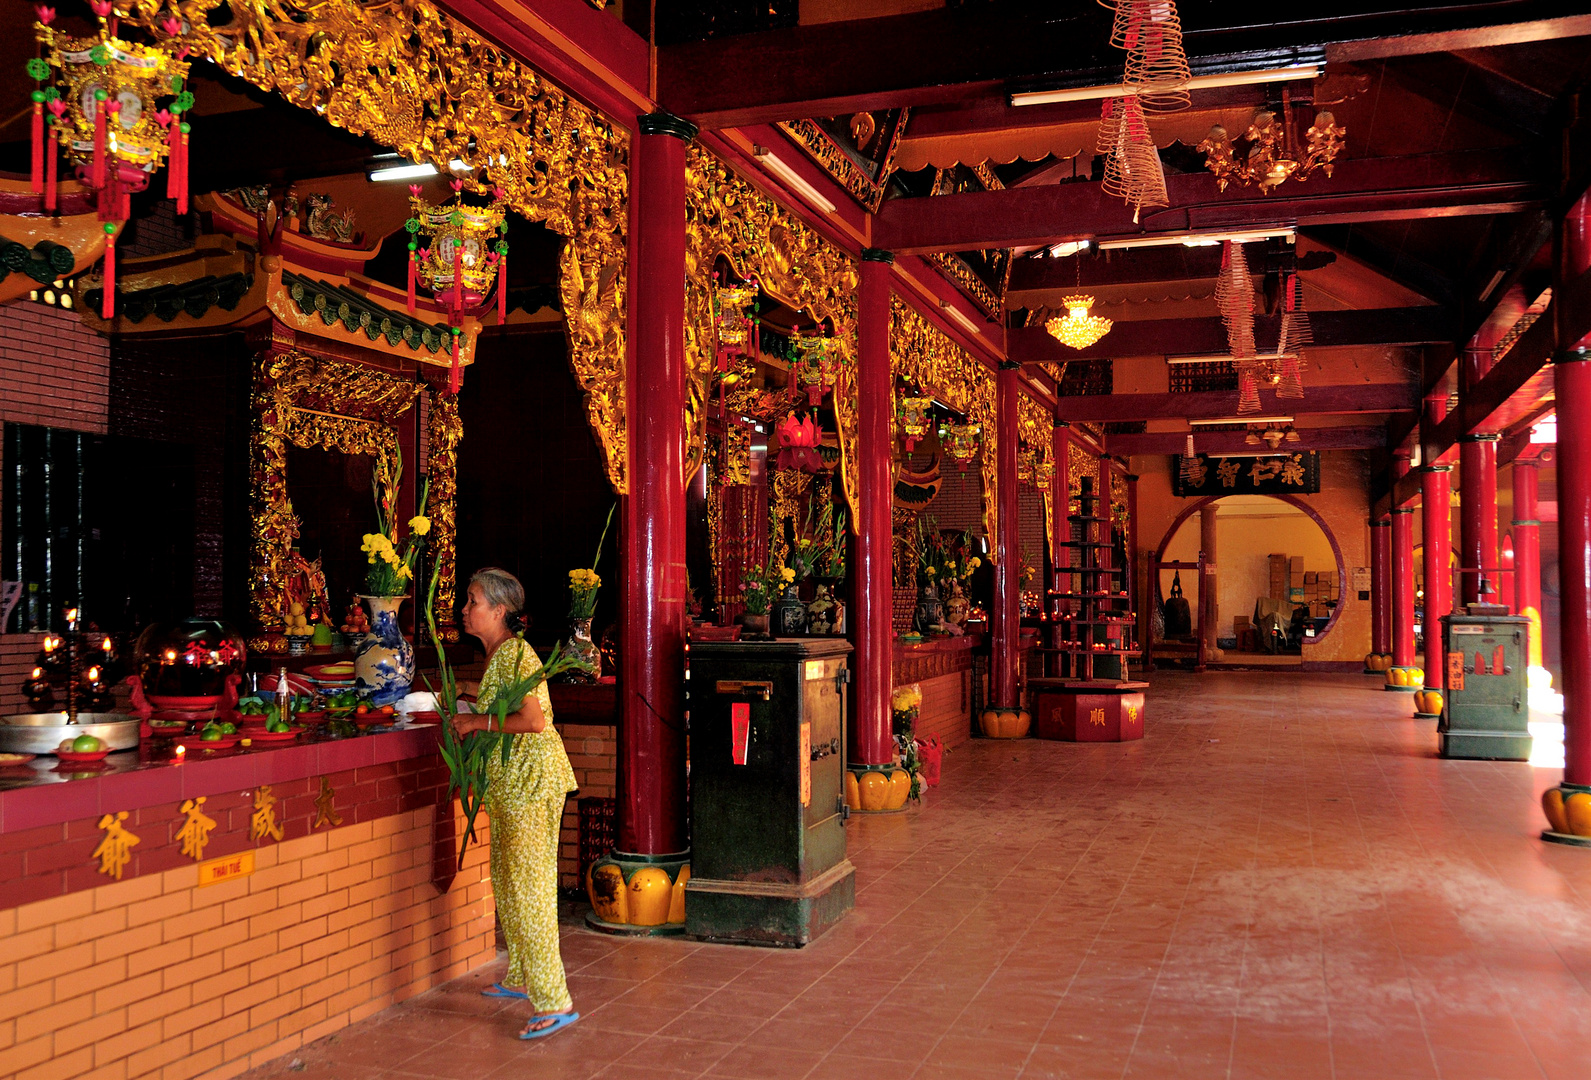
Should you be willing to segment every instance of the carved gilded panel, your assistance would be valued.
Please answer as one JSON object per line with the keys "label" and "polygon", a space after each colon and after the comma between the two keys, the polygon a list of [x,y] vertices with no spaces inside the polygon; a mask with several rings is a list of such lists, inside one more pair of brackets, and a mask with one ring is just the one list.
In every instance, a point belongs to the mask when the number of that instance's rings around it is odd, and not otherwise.
{"label": "carved gilded panel", "polygon": [[[1053,414],[1023,392],[1018,399],[1019,433],[1023,444],[1034,453],[1035,464],[1040,475],[1050,473],[1050,465],[1053,455]],[[1048,546],[1054,535],[1053,483],[1038,484],[1043,500],[1045,519],[1045,541]]]}
{"label": "carved gilded panel", "polygon": [[472,192],[497,190],[515,212],[570,238],[561,258],[560,288],[569,334],[571,366],[586,395],[586,408],[616,492],[627,491],[623,377],[629,134],[426,0],[132,0],[125,6],[130,20],[165,38],[162,22],[174,14],[184,22],[177,39],[190,53],[318,115],[333,125],[380,142],[414,163],[432,164],[445,174],[456,159],[477,167],[464,180]]}
{"label": "carved gilded panel", "polygon": [[995,410],[995,377],[989,369],[897,297],[892,297],[890,348],[894,375],[907,377],[931,395],[980,426],[983,517],[986,533],[991,537],[997,534],[996,468],[998,437]]}
{"label": "carved gilded panel", "polygon": [[855,504],[856,472],[856,389],[855,385],[857,264],[785,208],[730,169],[726,163],[697,144],[687,148],[687,251],[686,348],[688,379],[687,428],[687,476],[702,460],[707,409],[715,360],[712,314],[712,274],[717,260],[723,257],[740,280],[756,277],[765,293],[816,321],[830,321],[834,332],[833,341],[841,361],[833,398],[841,460],[840,469],[852,524],[858,519]]}

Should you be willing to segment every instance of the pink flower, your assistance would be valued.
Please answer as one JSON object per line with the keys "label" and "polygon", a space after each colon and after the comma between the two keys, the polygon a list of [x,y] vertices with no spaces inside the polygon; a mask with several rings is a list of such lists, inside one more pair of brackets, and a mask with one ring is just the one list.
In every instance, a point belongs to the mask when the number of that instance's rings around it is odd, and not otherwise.
{"label": "pink flower", "polygon": [[95,15],[104,18],[108,17],[112,12],[113,6],[110,0],[92,0],[90,5]]}
{"label": "pink flower", "polygon": [[168,125],[171,119],[171,115],[169,111],[165,109],[161,109],[155,114],[155,118],[160,126],[164,127]]}
{"label": "pink flower", "polygon": [[58,119],[64,114],[67,108],[67,104],[65,100],[61,98],[57,98],[49,101],[48,106],[53,115]]}
{"label": "pink flower", "polygon": [[56,10],[52,7],[41,5],[36,7],[36,12],[39,22],[47,26],[52,23],[56,15]]}
{"label": "pink flower", "polygon": [[451,189],[456,193],[460,193],[464,185],[462,179],[453,179],[450,183]]}
{"label": "pink flower", "polygon": [[419,184],[410,184],[408,187],[412,197],[419,197],[422,189]]}
{"label": "pink flower", "polygon": [[182,20],[175,16],[169,16],[161,21],[161,27],[170,37],[175,37],[181,34],[183,25]]}

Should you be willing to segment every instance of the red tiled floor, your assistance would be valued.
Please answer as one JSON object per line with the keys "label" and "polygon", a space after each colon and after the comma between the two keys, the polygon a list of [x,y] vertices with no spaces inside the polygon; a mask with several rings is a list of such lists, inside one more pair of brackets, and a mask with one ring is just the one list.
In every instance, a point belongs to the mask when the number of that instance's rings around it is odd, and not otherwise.
{"label": "red tiled floor", "polygon": [[1591,853],[1540,844],[1537,797],[1559,774],[1515,763],[1447,762],[1435,757],[1433,724],[1407,719],[1408,702],[1361,676],[1155,674],[1146,741],[1118,746],[976,742],[946,759],[945,784],[907,815],[851,820],[848,843],[858,870],[858,910],[813,946],[794,952],[605,938],[585,931],[571,908],[564,931],[571,988],[584,1020],[544,1044],[515,1041],[525,1008],[477,997],[500,963],[257,1070],[252,1079],[302,1076],[518,1080],[648,1075],[821,1080],[892,1078],[1331,1078],[1335,1080],[1566,1080],[1591,1075]]}

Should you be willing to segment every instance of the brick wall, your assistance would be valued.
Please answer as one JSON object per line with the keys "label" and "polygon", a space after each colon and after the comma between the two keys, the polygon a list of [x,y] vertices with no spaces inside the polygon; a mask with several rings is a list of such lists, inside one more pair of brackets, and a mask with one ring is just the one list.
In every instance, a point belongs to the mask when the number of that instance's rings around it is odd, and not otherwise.
{"label": "brick wall", "polygon": [[578,798],[591,797],[616,798],[617,734],[615,726],[608,724],[555,722],[554,726],[561,735],[579,786],[578,795],[567,800],[561,828],[559,856],[559,888],[565,890],[584,891],[584,884],[580,879]]}
{"label": "brick wall", "polygon": [[445,891],[432,884],[433,809],[425,808],[260,847],[253,875],[199,889],[192,864],[0,912],[0,986],[0,1053],[15,1080],[65,1080],[76,1077],[229,1077],[268,1061],[492,960],[496,950],[484,848],[472,850],[469,863]]}
{"label": "brick wall", "polygon": [[[86,329],[75,313],[24,299],[0,306],[0,422],[32,424],[98,433],[106,431],[110,353],[108,340]],[[0,635],[0,713],[14,712],[25,705],[19,687],[31,666],[39,644],[32,635]],[[3,440],[0,440],[0,469],[3,465]]]}
{"label": "brick wall", "polygon": [[193,223],[196,215],[191,213],[185,218],[179,218],[175,210],[175,201],[163,199],[154,203],[146,213],[130,222],[126,235],[118,240],[119,253],[128,258],[148,256],[186,249],[193,245]]}

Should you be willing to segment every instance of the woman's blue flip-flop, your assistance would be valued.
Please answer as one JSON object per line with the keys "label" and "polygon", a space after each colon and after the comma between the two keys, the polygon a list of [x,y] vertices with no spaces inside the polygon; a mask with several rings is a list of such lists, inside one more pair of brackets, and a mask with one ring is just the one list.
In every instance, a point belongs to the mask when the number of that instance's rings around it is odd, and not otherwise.
{"label": "woman's blue flip-flop", "polygon": [[[521,1040],[529,1040],[541,1038],[552,1034],[559,1030],[572,1024],[580,1018],[580,1014],[575,1012],[550,1016],[553,1022],[546,1027],[538,1029],[522,1031],[517,1037]],[[533,1017],[530,1023],[550,1017]]]}
{"label": "woman's blue flip-flop", "polygon": [[483,996],[498,998],[504,998],[528,1000],[528,993],[508,988],[498,983],[493,983],[491,986],[481,992]]}

